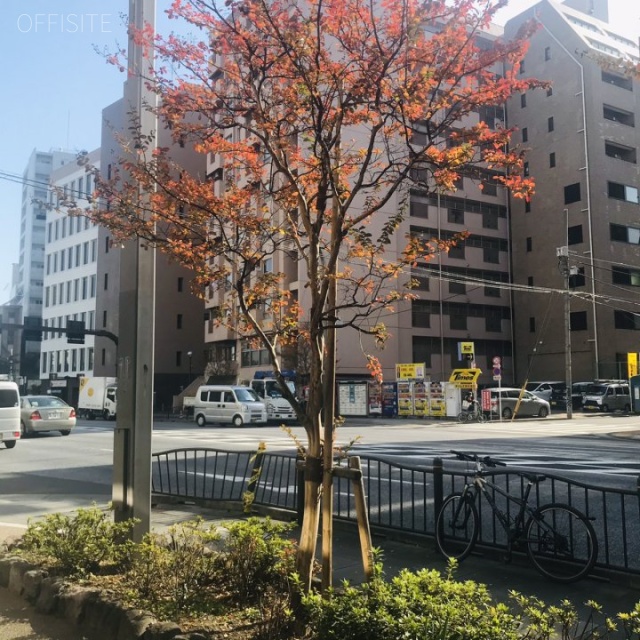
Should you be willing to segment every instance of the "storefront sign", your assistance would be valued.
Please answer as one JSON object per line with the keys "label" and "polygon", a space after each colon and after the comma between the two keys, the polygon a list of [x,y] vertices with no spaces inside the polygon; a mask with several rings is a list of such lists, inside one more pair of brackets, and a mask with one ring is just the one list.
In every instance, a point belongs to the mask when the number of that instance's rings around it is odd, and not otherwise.
{"label": "storefront sign", "polygon": [[475,368],[473,369],[454,369],[452,372],[449,380],[455,387],[463,389],[472,389],[476,386],[477,380],[481,373],[480,369]]}
{"label": "storefront sign", "polygon": [[396,364],[396,378],[398,381],[403,380],[424,380],[425,376],[425,363],[412,363],[410,364]]}

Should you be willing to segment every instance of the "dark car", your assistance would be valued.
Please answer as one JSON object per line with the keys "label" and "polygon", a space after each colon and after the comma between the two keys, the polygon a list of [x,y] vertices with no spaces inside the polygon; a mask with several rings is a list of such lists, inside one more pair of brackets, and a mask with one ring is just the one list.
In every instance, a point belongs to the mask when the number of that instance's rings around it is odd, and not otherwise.
{"label": "dark car", "polygon": [[[572,384],[571,399],[572,397],[572,410],[578,410],[582,409],[584,396],[590,386],[594,384],[593,382],[576,382]],[[550,404],[552,409],[557,410],[566,411],[566,385],[565,387],[556,389],[551,393]]]}

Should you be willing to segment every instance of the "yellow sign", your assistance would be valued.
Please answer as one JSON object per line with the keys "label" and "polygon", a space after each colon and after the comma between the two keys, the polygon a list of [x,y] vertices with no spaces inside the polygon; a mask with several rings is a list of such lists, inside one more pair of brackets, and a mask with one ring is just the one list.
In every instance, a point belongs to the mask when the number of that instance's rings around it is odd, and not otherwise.
{"label": "yellow sign", "polygon": [[474,342],[460,342],[460,351],[461,355],[474,355]]}
{"label": "yellow sign", "polygon": [[396,380],[423,380],[425,377],[425,363],[412,363],[410,364],[396,364]]}
{"label": "yellow sign", "polygon": [[638,353],[629,352],[627,355],[628,375],[628,379],[638,374]]}
{"label": "yellow sign", "polygon": [[481,373],[481,369],[454,369],[448,381],[458,388],[465,389],[471,389],[475,387],[477,380]]}

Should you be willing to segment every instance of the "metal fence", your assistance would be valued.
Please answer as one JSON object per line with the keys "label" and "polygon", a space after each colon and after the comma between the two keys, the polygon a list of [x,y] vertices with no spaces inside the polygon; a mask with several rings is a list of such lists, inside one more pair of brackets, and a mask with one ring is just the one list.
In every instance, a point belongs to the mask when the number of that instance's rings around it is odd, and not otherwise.
{"label": "metal fence", "polygon": [[[250,494],[254,504],[300,513],[301,475],[296,467],[297,459],[292,455],[258,452],[236,452],[197,448],[165,451],[153,454],[152,475],[152,490],[154,494],[197,502],[228,501],[242,501],[245,494]],[[431,465],[407,466],[381,458],[361,457],[361,462],[370,524],[378,528],[429,536],[434,536],[436,516],[445,496],[460,489],[473,473],[445,467],[437,457]],[[533,507],[553,502],[567,503],[577,508],[590,518],[597,534],[599,550],[597,566],[640,575],[640,490],[588,485],[575,480],[552,474],[545,474],[547,479],[535,487],[530,496],[530,503]],[[479,544],[495,547],[505,546],[504,531],[490,507],[481,500],[478,505],[481,519]],[[355,521],[355,504],[349,480],[336,476],[334,484],[334,506],[336,518]],[[520,497],[524,481],[515,468],[487,473],[493,482],[512,494]],[[519,507],[510,500],[503,500],[496,493],[499,509],[513,516]]]}

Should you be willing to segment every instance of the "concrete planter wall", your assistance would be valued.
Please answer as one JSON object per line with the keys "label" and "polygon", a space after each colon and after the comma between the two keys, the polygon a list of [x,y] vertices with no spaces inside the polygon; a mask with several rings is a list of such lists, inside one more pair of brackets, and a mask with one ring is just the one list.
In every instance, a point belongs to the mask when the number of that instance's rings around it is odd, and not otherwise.
{"label": "concrete planter wall", "polygon": [[94,588],[78,586],[67,582],[63,579],[49,576],[46,570],[34,565],[15,555],[0,556],[0,586],[5,588],[22,597],[35,607],[37,611],[66,619],[74,627],[91,640],[103,640],[107,637],[111,640],[206,640],[211,637],[200,632],[183,632],[177,624],[159,621],[147,612],[124,608],[112,600],[104,593]]}

